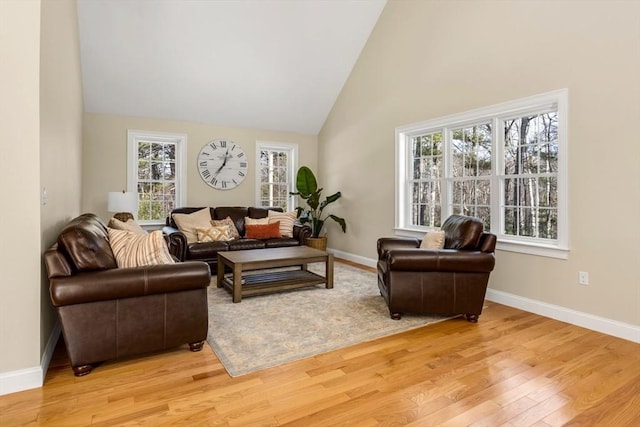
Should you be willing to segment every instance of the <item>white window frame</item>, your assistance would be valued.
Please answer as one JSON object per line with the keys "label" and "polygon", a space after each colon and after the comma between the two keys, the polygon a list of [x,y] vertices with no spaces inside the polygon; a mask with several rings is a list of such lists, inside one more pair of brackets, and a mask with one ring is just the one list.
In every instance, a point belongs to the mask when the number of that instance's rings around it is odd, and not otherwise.
{"label": "white window frame", "polygon": [[[298,144],[290,143],[267,141],[256,141],[256,154],[255,163],[256,167],[255,174],[255,205],[260,207],[261,199],[261,177],[260,154],[261,150],[286,151],[289,153],[288,158],[288,179],[289,181],[288,192],[294,191],[295,181],[298,165]],[[291,211],[295,209],[297,200],[296,196],[289,196],[287,200],[287,210]]]}
{"label": "white window frame", "polygon": [[[137,193],[138,183],[138,166],[137,162],[138,148],[139,140],[168,143],[176,143],[176,194],[175,207],[185,206],[187,184],[186,180],[187,134],[179,134],[139,130],[127,130],[127,191]],[[142,225],[164,225],[166,220],[137,220]]]}
{"label": "white window frame", "polygon": [[[411,196],[407,182],[407,174],[410,170],[411,153],[411,137],[443,130],[443,144],[445,163],[449,157],[450,149],[446,134],[452,129],[490,121],[492,125],[492,159],[491,194],[496,196],[491,197],[491,232],[497,235],[497,249],[563,259],[567,259],[569,251],[568,214],[568,89],[562,89],[473,110],[399,127],[395,131],[395,152],[396,156],[395,185],[395,234],[421,238],[428,229],[426,226],[411,226]],[[540,239],[502,234],[502,225],[504,220],[502,182],[501,178],[504,174],[504,135],[499,130],[504,120],[519,115],[525,115],[542,110],[552,108],[557,111],[558,119],[558,193],[557,218],[558,224],[557,239]],[[452,214],[446,188],[446,180],[443,176],[442,207],[442,221]]]}

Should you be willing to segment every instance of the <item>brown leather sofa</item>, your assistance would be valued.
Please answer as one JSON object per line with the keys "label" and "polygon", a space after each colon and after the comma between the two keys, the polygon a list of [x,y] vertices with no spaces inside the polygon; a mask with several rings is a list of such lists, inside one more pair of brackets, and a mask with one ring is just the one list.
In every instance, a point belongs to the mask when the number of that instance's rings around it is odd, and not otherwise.
{"label": "brown leather sofa", "polygon": [[416,238],[380,238],[377,243],[378,259],[377,268],[379,289],[389,308],[391,318],[400,319],[403,313],[421,313],[449,315],[465,314],[468,321],[475,323],[482,311],[489,276],[495,265],[494,253],[496,244],[496,235],[483,232],[483,223],[477,218],[452,214],[441,227],[445,234],[444,249],[438,250],[420,249],[421,240]]}
{"label": "brown leather sofa", "polygon": [[245,238],[245,217],[256,219],[268,217],[268,210],[282,212],[282,208],[276,207],[209,207],[212,220],[223,220],[228,216],[233,220],[241,238],[230,241],[223,241],[188,243],[185,235],[179,231],[172,215],[177,213],[190,214],[204,208],[200,207],[184,207],[174,209],[166,220],[166,225],[163,230],[169,240],[169,252],[181,261],[196,260],[207,262],[213,272],[217,272],[217,254],[221,251],[229,251],[286,247],[304,245],[306,238],[311,237],[311,228],[307,225],[295,224],[293,230],[293,237],[285,237],[263,240]]}
{"label": "brown leather sofa", "polygon": [[94,214],[83,214],[70,222],[62,229],[56,243],[45,252],[44,257],[49,279],[51,300],[58,313],[69,358],[75,375],[80,376],[89,374],[96,363],[136,354],[167,349],[188,343],[192,351],[200,350],[207,336],[208,322],[207,287],[210,283],[211,276],[207,264],[200,262],[190,262],[118,269],[108,241],[108,233],[104,222]]}

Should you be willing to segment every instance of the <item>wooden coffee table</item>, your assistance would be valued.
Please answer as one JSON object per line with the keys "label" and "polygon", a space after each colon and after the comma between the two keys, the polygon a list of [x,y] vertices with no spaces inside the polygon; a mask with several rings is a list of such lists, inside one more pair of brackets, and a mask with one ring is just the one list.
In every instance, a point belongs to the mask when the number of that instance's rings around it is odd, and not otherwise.
{"label": "wooden coffee table", "polygon": [[[333,255],[323,251],[304,246],[220,252],[218,252],[217,283],[217,288],[226,287],[232,294],[234,303],[240,303],[243,296],[247,296],[306,287],[324,283],[327,289],[333,288]],[[325,262],[325,277],[307,270],[307,264]],[[243,272],[294,266],[300,266],[300,269],[279,271],[268,271],[243,275]],[[224,276],[225,266],[229,267],[233,272],[232,280]]]}

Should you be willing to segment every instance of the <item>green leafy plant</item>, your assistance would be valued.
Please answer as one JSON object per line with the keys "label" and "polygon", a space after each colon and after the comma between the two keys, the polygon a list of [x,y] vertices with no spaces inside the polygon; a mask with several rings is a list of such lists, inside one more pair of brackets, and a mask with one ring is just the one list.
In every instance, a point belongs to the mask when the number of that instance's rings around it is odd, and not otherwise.
{"label": "green leafy plant", "polygon": [[302,224],[310,224],[313,238],[319,238],[326,221],[330,218],[339,224],[343,232],[346,232],[346,223],[344,219],[332,214],[323,216],[323,210],[330,204],[341,198],[341,192],[337,192],[327,197],[321,203],[321,193],[324,188],[318,188],[317,181],[311,169],[306,166],[301,166],[298,171],[296,178],[296,185],[297,191],[289,194],[299,196],[306,201],[308,208],[297,207],[297,214],[298,218]]}

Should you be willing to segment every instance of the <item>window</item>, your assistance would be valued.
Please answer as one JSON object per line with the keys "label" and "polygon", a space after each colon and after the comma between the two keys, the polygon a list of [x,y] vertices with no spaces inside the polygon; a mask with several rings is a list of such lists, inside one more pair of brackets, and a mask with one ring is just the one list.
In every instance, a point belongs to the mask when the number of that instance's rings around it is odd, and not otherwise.
{"label": "window", "polygon": [[474,215],[483,221],[485,228],[498,236],[498,248],[563,258],[567,256],[567,90],[561,90],[402,127],[396,129],[396,227],[398,234],[418,236],[429,229],[437,227],[451,214]]}
{"label": "window", "polygon": [[175,207],[182,206],[185,195],[183,188],[185,183],[183,162],[185,157],[184,153],[186,149],[186,135],[181,135],[129,130],[128,135],[128,169],[127,184],[128,190],[138,194],[138,207],[137,220],[142,224],[163,224],[167,216]]}
{"label": "window", "polygon": [[256,163],[257,167],[256,175],[257,179],[256,187],[257,191],[256,200],[256,205],[265,207],[272,206],[279,206],[285,211],[290,211],[294,209],[295,198],[289,195],[289,192],[293,191],[295,175],[297,167],[297,145],[293,144],[261,142],[257,142],[257,159]]}

